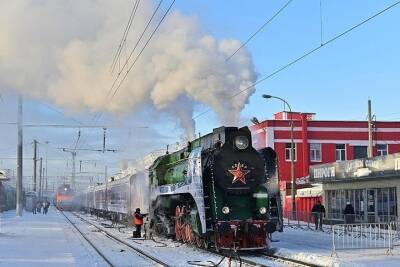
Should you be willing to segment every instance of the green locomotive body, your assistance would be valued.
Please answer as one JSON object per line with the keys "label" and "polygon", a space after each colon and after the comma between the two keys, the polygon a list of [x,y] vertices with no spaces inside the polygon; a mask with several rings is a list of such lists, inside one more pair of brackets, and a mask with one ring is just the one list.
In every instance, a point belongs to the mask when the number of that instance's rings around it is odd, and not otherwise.
{"label": "green locomotive body", "polygon": [[279,220],[279,196],[270,194],[268,184],[276,174],[275,154],[271,148],[267,153],[261,153],[252,147],[251,134],[248,128],[221,127],[216,129],[211,133],[188,143],[186,147],[178,151],[157,158],[149,170],[151,198],[151,209],[152,229],[158,234],[174,236],[179,240],[205,246],[213,245],[217,249],[232,249],[236,250],[249,249],[263,249],[268,247],[266,235],[276,230]]}

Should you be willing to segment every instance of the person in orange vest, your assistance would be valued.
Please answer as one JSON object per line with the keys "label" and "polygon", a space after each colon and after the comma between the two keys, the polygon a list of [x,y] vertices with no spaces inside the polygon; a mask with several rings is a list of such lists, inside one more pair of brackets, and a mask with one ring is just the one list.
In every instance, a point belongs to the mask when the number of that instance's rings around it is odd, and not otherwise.
{"label": "person in orange vest", "polygon": [[137,208],[134,214],[134,223],[136,227],[136,232],[134,233],[134,237],[139,238],[141,237],[141,227],[143,224],[143,217],[146,215],[141,214],[140,209],[141,208]]}

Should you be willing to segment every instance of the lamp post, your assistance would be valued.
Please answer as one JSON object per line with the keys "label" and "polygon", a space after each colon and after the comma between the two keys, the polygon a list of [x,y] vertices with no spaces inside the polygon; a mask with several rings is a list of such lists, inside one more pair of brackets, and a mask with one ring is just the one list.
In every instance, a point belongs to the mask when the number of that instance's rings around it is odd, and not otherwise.
{"label": "lamp post", "polygon": [[291,107],[290,106],[289,104],[285,99],[278,97],[270,95],[263,94],[262,97],[266,99],[270,99],[272,98],[277,99],[281,101],[286,105],[287,105],[290,113],[290,126],[291,132],[290,130],[291,146],[290,152],[291,168],[291,179],[292,183],[291,190],[292,207],[292,211],[293,219],[297,218],[296,217],[296,212],[295,193],[296,187],[294,173],[294,139],[293,135],[294,131],[294,127]]}

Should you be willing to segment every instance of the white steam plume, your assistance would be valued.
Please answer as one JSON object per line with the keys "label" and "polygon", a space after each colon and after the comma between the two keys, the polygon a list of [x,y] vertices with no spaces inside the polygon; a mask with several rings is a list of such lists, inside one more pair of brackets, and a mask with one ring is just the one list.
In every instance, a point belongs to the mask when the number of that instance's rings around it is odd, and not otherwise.
{"label": "white steam plume", "polygon": [[[229,96],[250,85],[257,79],[251,57],[246,49],[242,49],[229,61],[224,60],[241,45],[237,40],[217,40],[213,37],[202,32],[196,18],[185,16],[175,10],[170,13],[111,102],[106,96],[116,76],[110,76],[110,67],[124,27],[127,21],[132,2],[124,0],[102,1],[93,0],[79,1],[51,0],[15,0],[0,2],[0,91],[16,91],[37,98],[49,101],[70,111],[110,112],[116,114],[125,114],[140,108],[151,107],[176,117],[188,136],[193,136],[195,122],[191,119],[196,105],[201,104],[211,107],[218,115],[222,124],[234,124],[238,122],[240,113],[254,89],[249,90],[233,99]],[[126,58],[133,46],[155,8],[151,1],[141,1],[127,41],[126,49],[121,53],[121,64]],[[148,32],[131,59],[134,59],[148,37]]]}

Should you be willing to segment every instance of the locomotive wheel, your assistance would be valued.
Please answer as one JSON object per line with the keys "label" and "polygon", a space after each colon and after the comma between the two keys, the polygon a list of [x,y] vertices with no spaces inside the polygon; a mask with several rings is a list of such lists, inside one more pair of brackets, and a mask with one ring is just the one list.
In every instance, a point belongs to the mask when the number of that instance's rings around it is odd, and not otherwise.
{"label": "locomotive wheel", "polygon": [[194,239],[194,234],[192,228],[190,224],[186,224],[185,231],[186,242],[193,244],[194,244],[195,238]]}
{"label": "locomotive wheel", "polygon": [[179,206],[176,207],[175,218],[175,230],[176,240],[180,241],[181,239],[182,241],[182,233],[181,228],[182,230],[181,215],[181,210]]}
{"label": "locomotive wheel", "polygon": [[196,234],[195,236],[195,240],[197,247],[202,248],[203,248],[205,244],[205,240],[204,240]]}

